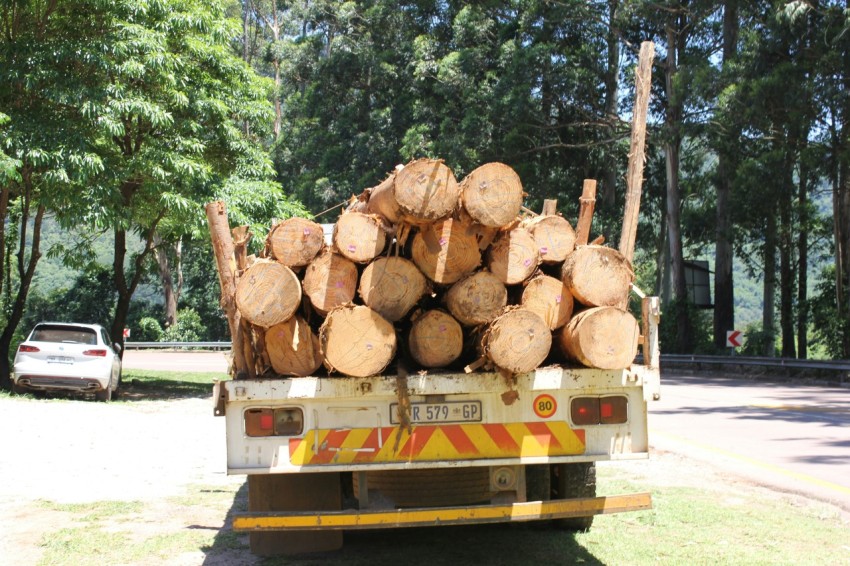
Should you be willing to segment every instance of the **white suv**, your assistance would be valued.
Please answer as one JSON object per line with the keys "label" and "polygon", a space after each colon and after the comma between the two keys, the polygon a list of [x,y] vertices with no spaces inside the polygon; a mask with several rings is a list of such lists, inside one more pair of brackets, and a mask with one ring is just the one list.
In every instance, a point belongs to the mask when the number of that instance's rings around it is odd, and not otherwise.
{"label": "white suv", "polygon": [[26,341],[20,344],[14,360],[14,373],[12,377],[15,391],[19,392],[34,391],[70,391],[94,393],[97,400],[110,401],[119,389],[121,376],[120,346],[112,343],[105,329],[101,325],[42,322],[35,326]]}

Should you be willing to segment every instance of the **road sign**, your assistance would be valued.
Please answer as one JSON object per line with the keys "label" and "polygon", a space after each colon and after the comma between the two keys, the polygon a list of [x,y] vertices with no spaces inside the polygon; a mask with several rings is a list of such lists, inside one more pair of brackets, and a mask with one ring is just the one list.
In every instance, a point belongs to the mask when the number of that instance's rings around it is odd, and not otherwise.
{"label": "road sign", "polygon": [[727,331],[726,346],[731,348],[735,348],[743,346],[743,332],[736,330],[732,331]]}
{"label": "road sign", "polygon": [[129,328],[124,328],[123,331],[123,338],[130,338],[131,332]]}

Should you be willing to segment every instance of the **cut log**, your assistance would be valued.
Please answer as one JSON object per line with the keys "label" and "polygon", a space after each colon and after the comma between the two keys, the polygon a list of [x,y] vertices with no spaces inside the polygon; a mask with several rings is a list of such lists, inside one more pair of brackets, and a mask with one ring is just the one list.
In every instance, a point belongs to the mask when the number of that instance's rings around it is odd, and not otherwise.
{"label": "cut log", "polygon": [[523,292],[521,303],[523,307],[541,316],[552,331],[565,325],[572,315],[574,302],[571,294],[562,281],[552,277],[543,275],[532,279],[528,284]]}
{"label": "cut log", "polygon": [[615,307],[595,307],[576,314],[571,320],[558,334],[557,339],[562,351],[568,358],[588,367],[603,369],[625,369],[632,363],[637,352],[639,336],[639,327],[635,318],[628,312]]}
{"label": "cut log", "polygon": [[330,371],[337,371],[353,377],[365,377],[380,374],[392,360],[396,350],[396,335],[392,324],[371,309],[365,306],[346,305],[331,311],[320,329],[320,339],[325,357],[325,363]]}
{"label": "cut log", "polygon": [[389,321],[395,322],[402,319],[420,299],[426,291],[427,285],[426,279],[413,262],[400,257],[381,257],[370,263],[364,270],[360,280],[359,293],[365,304]]}
{"label": "cut log", "polygon": [[350,260],[340,254],[327,250],[319,255],[305,270],[303,285],[304,292],[308,297],[314,309],[323,316],[338,306],[351,302],[355,296],[358,275],[356,265]]}
{"label": "cut log", "polygon": [[466,326],[475,326],[487,323],[493,320],[503,312],[507,304],[507,290],[504,284],[496,277],[487,271],[480,271],[455,283],[446,294],[446,304],[453,316]]}
{"label": "cut log", "polygon": [[574,298],[586,306],[618,306],[627,298],[634,275],[630,264],[619,251],[603,246],[588,245],[577,247],[575,251],[566,258],[562,272],[562,279]]}
{"label": "cut log", "polygon": [[576,234],[569,222],[560,215],[546,215],[533,218],[523,223],[523,225],[533,237],[539,251],[541,262],[548,264],[561,263],[575,248]]}
{"label": "cut log", "polygon": [[427,368],[438,368],[447,366],[456,360],[461,354],[463,347],[463,334],[460,324],[449,314],[440,310],[431,310],[415,316],[408,338],[409,352],[416,362]]}
{"label": "cut log", "polygon": [[499,369],[516,374],[530,372],[539,366],[548,356],[552,343],[552,335],[547,324],[539,315],[523,308],[509,307],[504,313],[489,324],[481,337],[480,347],[484,356]]}
{"label": "cut log", "polygon": [[470,226],[457,220],[449,218],[423,227],[414,237],[411,254],[415,265],[431,280],[440,284],[451,284],[475,270],[481,262],[481,257],[476,236]]}
{"label": "cut log", "polygon": [[512,222],[520,211],[524,194],[520,178],[512,168],[502,163],[494,162],[480,166],[469,174],[461,184],[462,203],[469,215],[477,222],[488,227],[500,228]]}
{"label": "cut log", "polygon": [[318,339],[304,319],[296,315],[285,322],[269,328],[265,335],[265,344],[271,366],[277,374],[302,377],[312,375],[321,367],[322,363],[321,347]]}
{"label": "cut log", "polygon": [[245,319],[255,325],[268,328],[287,320],[296,312],[301,300],[301,286],[297,276],[287,267],[271,260],[258,260],[242,274],[238,282],[236,292],[236,302],[240,312]]}
{"label": "cut log", "polygon": [[333,241],[339,253],[351,260],[358,263],[367,263],[379,255],[386,246],[386,233],[378,216],[354,212],[342,214],[334,227]]}
{"label": "cut log", "polygon": [[237,285],[237,279],[236,275],[237,265],[236,252],[229,224],[226,205],[223,201],[216,201],[207,204],[205,208],[221,288],[220,304],[225,313],[231,335],[233,359],[230,373],[238,380],[249,376],[249,365],[245,358],[243,347],[244,338],[241,327],[241,320],[242,316],[238,309],[235,298]]}
{"label": "cut log", "polygon": [[396,174],[394,185],[395,200],[404,219],[408,223],[420,226],[446,217],[452,214],[458,206],[460,194],[460,187],[452,171],[441,160],[419,159],[408,164]]}
{"label": "cut log", "polygon": [[389,223],[396,224],[403,218],[398,204],[395,199],[394,189],[396,173],[392,173],[390,176],[378,185],[370,189],[370,194],[367,207],[367,212],[382,216]]}
{"label": "cut log", "polygon": [[539,264],[540,258],[537,245],[530,233],[525,229],[517,227],[500,235],[489,249],[487,257],[490,271],[506,285],[518,284],[527,279],[534,273]]}
{"label": "cut log", "polygon": [[290,267],[304,266],[314,259],[324,245],[324,235],[321,225],[306,219],[293,217],[285,220],[272,228],[267,238],[267,244],[273,258],[284,265]]}

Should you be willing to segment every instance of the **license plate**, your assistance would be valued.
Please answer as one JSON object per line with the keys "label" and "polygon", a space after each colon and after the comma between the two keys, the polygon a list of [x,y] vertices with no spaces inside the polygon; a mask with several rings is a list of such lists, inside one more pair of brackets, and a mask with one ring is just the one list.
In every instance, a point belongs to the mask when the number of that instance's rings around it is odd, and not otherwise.
{"label": "license plate", "polygon": [[[434,423],[480,422],[482,418],[481,401],[456,401],[458,402],[418,403],[410,403],[410,422],[415,424]],[[390,408],[391,417],[390,418],[391,424],[399,424],[398,409],[398,403],[391,403]]]}
{"label": "license plate", "polygon": [[48,356],[46,362],[51,363],[73,364],[73,357],[52,356]]}

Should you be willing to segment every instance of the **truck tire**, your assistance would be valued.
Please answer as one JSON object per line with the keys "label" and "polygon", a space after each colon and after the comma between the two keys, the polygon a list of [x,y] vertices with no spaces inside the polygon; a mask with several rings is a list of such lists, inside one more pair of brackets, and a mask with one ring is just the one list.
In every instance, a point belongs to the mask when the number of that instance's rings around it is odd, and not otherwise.
{"label": "truck tire", "polygon": [[551,466],[547,465],[525,465],[526,501],[548,501],[552,498],[551,477]]}
{"label": "truck tire", "polygon": [[[337,511],[342,509],[341,500],[340,473],[298,473],[286,474],[248,475],[248,511],[253,512],[296,511]],[[252,532],[249,536],[251,552],[259,556],[290,555],[330,551],[342,548],[343,531],[294,531]]]}
{"label": "truck tire", "polygon": [[[561,499],[584,498],[591,498],[596,496],[596,474],[595,461],[569,464],[556,464],[551,466],[551,485],[553,498]],[[591,529],[594,517],[593,515],[585,517],[577,517],[558,519],[553,522],[558,529],[576,532],[585,532]]]}

